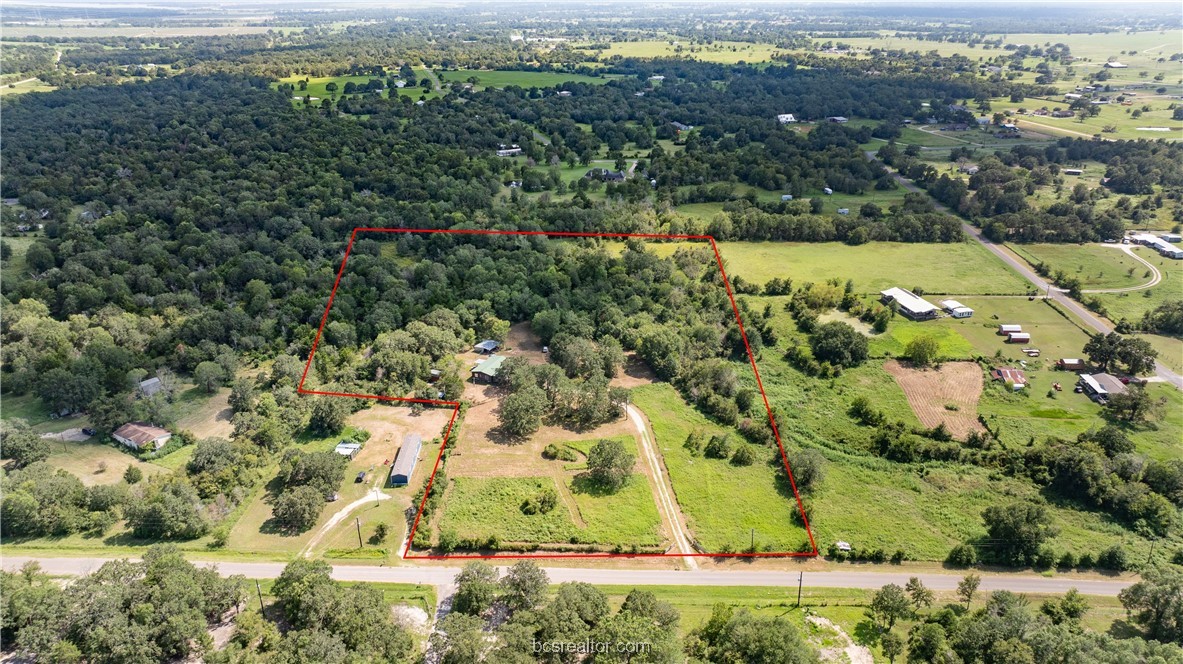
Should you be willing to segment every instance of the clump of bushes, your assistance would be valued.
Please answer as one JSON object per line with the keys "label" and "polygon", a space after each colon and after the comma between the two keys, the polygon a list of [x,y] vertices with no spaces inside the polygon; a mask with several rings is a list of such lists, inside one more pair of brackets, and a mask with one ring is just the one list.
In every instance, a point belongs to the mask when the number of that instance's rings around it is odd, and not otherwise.
{"label": "clump of bushes", "polygon": [[520,508],[523,513],[527,515],[546,514],[550,512],[556,507],[558,500],[557,494],[553,489],[545,488],[537,494],[528,498],[521,504]]}
{"label": "clump of bushes", "polygon": [[560,446],[553,444],[548,444],[542,452],[542,456],[549,460],[559,460],[571,462],[577,461],[578,457],[575,451],[565,446]]}

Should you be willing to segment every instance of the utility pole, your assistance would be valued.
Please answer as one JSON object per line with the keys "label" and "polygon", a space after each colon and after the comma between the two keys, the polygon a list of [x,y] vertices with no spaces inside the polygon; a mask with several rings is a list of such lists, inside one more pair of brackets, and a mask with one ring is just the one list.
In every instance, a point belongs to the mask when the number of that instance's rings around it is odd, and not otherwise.
{"label": "utility pole", "polygon": [[362,537],[360,527],[360,518],[355,518],[355,523],[357,528],[357,532],[359,543],[359,548],[363,548]]}
{"label": "utility pole", "polygon": [[797,607],[800,608],[801,604],[802,589],[803,581],[803,571],[799,571],[799,582],[797,602]]}
{"label": "utility pole", "polygon": [[258,597],[260,605],[260,610],[261,614],[264,613],[264,606],[260,583],[258,579],[256,579],[256,584]]}

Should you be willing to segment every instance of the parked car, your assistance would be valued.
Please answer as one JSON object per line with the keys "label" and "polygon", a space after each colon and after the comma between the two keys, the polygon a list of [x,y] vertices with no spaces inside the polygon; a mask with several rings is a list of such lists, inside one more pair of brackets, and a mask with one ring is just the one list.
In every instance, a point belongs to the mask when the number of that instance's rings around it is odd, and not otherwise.
{"label": "parked car", "polygon": [[92,436],[96,435],[97,431],[92,428],[82,428],[81,431],[84,435],[88,436]]}
{"label": "parked car", "polygon": [[366,471],[361,471],[356,475],[355,483],[360,483],[364,481],[366,477]]}

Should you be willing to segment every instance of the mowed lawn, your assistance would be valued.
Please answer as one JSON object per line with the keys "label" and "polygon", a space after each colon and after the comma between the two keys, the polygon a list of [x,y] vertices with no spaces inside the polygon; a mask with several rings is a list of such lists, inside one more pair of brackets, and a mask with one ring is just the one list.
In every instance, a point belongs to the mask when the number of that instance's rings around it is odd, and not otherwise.
{"label": "mowed lawn", "polygon": [[1058,271],[1080,280],[1082,289],[1094,289],[1122,288],[1142,285],[1151,279],[1144,276],[1148,268],[1119,248],[1123,245],[1080,244],[1026,244],[1022,245],[1009,245],[1010,249],[1033,266],[1043,262],[1053,274]]}
{"label": "mowed lawn", "polygon": [[808,282],[823,282],[830,278],[853,279],[856,293],[874,293],[895,286],[906,288],[921,287],[926,293],[959,294],[1020,294],[1026,292],[1028,284],[977,243],[932,244],[876,242],[853,246],[840,243],[720,242],[719,248],[726,263],[728,274],[742,276],[745,280],[762,284],[775,277],[790,278],[797,284]]}
{"label": "mowed lawn", "polygon": [[733,435],[732,445],[745,444],[737,433],[713,423],[687,404],[669,384],[654,384],[633,389],[633,404],[646,414],[653,429],[656,444],[663,458],[679,505],[696,540],[707,552],[742,551],[749,547],[754,533],[756,546],[763,551],[796,551],[808,540],[805,531],[796,521],[797,506],[787,482],[779,482],[774,461],[779,464],[779,453],[773,448],[757,448],[757,463],[746,467],[732,465],[729,461],[696,456],[683,446],[692,431],[700,430],[708,435],[729,432]]}

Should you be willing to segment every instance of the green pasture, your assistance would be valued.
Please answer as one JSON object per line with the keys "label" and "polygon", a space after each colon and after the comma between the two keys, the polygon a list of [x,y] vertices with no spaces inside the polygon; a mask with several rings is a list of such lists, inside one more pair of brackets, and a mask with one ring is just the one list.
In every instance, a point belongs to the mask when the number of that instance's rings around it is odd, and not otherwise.
{"label": "green pasture", "polygon": [[[1152,288],[1122,293],[1104,293],[1087,296],[1097,298],[1105,307],[1108,318],[1114,321],[1123,319],[1138,320],[1147,312],[1166,302],[1183,299],[1183,261],[1175,260],[1163,257],[1149,249],[1140,247],[1135,249],[1138,255],[1156,267],[1162,275],[1162,280]],[[1140,277],[1144,274],[1144,268],[1139,264],[1136,274]]]}
{"label": "green pasture", "polygon": [[839,243],[741,242],[720,242],[719,247],[729,275],[738,275],[749,281],[762,284],[775,277],[790,278],[797,284],[825,282],[828,278],[853,279],[856,293],[875,293],[896,285],[905,288],[922,287],[927,293],[966,294],[1019,294],[1027,292],[1027,283],[976,242],[938,244],[873,242],[856,246]]}
{"label": "green pasture", "polygon": [[471,77],[478,80],[473,86],[478,89],[517,86],[528,89],[533,87],[544,88],[553,87],[568,82],[584,83],[602,85],[619,76],[609,75],[598,77],[572,73],[499,70],[486,70],[456,69],[436,72],[443,85],[447,86],[455,82],[466,83]]}
{"label": "green pasture", "polygon": [[1033,244],[1015,245],[1007,245],[1011,250],[1032,265],[1043,263],[1054,273],[1058,271],[1080,280],[1082,288],[1091,289],[1123,288],[1140,285],[1150,280],[1142,275],[1146,272],[1145,266],[1120,249],[1121,245]]}
{"label": "green pasture", "polygon": [[695,539],[708,552],[743,551],[751,545],[753,536],[758,549],[769,551],[796,551],[806,539],[805,531],[796,521],[797,506],[788,483],[778,479],[779,453],[771,447],[758,450],[756,463],[750,466],[736,466],[725,460],[696,456],[683,446],[692,431],[700,430],[709,435],[729,432],[733,435],[732,448],[742,443],[737,433],[715,424],[687,404],[669,384],[654,384],[633,389],[633,403],[646,414],[652,426],[656,444],[663,457],[676,497]]}

